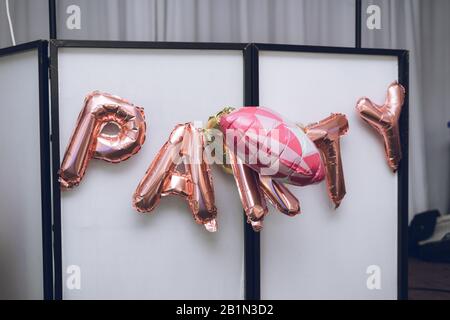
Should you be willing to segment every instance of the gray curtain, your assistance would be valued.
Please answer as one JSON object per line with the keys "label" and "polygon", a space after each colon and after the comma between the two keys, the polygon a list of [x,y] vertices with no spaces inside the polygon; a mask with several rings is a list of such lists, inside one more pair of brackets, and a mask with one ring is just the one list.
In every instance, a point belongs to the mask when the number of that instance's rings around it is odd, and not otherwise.
{"label": "gray curtain", "polygon": [[[49,32],[48,31],[48,0],[9,0],[10,6],[10,12],[13,24],[16,41],[17,44],[39,39],[48,39]],[[10,46],[12,45],[6,11],[5,0],[0,0],[0,48]]]}
{"label": "gray curtain", "polygon": [[428,188],[429,205],[443,210],[447,209],[447,213],[450,213],[450,129],[445,126],[450,119],[450,0],[435,0],[423,6],[421,36],[422,57],[421,62],[422,71],[420,75],[422,82],[422,99],[423,124],[425,139],[425,150],[427,157],[426,164]]}
{"label": "gray curtain", "polygon": [[[363,25],[362,32],[362,45],[366,47],[375,47],[399,49],[406,49],[410,51],[410,129],[409,185],[410,195],[409,201],[410,219],[414,213],[423,211],[438,205],[437,203],[431,204],[428,186],[436,182],[428,178],[426,167],[431,163],[432,159],[426,156],[426,152],[424,128],[425,124],[424,117],[424,107],[423,103],[424,97],[422,60],[424,59],[421,26],[422,7],[427,3],[432,1],[410,0],[391,1],[385,0],[364,1],[363,8],[375,3],[381,8],[382,20],[380,30],[370,30]],[[447,209],[442,205],[441,210]]]}
{"label": "gray curtain", "polygon": [[372,3],[380,6],[382,14],[382,29],[374,31],[363,28],[363,45],[369,47],[382,47],[408,49],[410,53],[410,181],[410,208],[412,213],[434,208],[438,209],[443,213],[449,213],[450,209],[450,129],[446,127],[450,118],[450,58],[450,22],[448,18],[450,11],[450,0],[433,0],[429,1],[421,0],[378,0],[376,1],[364,1],[363,9]]}
{"label": "gray curtain", "polygon": [[[321,45],[352,46],[354,42],[354,0],[237,0],[87,0],[59,0],[60,38],[126,40],[230,42],[270,42]],[[65,29],[66,9],[69,4],[79,4],[84,15],[82,28],[78,30]]]}
{"label": "gray curtain", "polygon": [[[226,42],[262,42],[341,46],[354,46],[354,0],[61,0],[57,0],[58,10],[58,37],[66,39],[139,40],[152,41],[203,41]],[[367,13],[363,13],[362,45],[366,47],[400,48],[410,50],[410,218],[415,213],[432,208],[437,208],[445,214],[450,208],[450,130],[445,126],[450,119],[449,97],[450,93],[450,22],[448,18],[450,11],[450,0],[363,0],[363,11],[370,4],[380,5],[382,21],[381,30],[370,30],[365,27]],[[34,39],[47,37],[48,31],[47,0],[10,0],[17,41],[22,42]],[[81,30],[69,30],[66,26],[67,6],[77,4],[81,9]],[[4,0],[0,0],[0,47],[10,45],[9,33],[4,10]]]}

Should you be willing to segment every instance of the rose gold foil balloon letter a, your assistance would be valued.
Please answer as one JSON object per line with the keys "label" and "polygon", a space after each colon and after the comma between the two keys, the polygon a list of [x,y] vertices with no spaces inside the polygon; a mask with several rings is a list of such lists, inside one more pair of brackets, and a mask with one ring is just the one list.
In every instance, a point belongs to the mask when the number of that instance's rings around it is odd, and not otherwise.
{"label": "rose gold foil balloon letter a", "polygon": [[[83,108],[80,113],[65,153],[63,159],[59,173],[59,179],[62,190],[71,188],[79,184],[85,173],[88,163],[92,158],[104,160],[113,163],[117,163],[125,160],[135,154],[140,150],[145,139],[146,126],[143,108],[135,106],[129,102],[117,96],[112,95],[95,91],[88,95],[85,99]],[[107,125],[116,126],[117,132],[103,132]]]}
{"label": "rose gold foil balloon letter a", "polygon": [[360,116],[382,136],[384,141],[386,157],[390,168],[395,172],[398,168],[399,163],[402,157],[399,130],[399,124],[398,124],[401,111],[405,98],[405,88],[396,81],[389,86],[385,103],[381,106],[377,105],[367,98],[361,98],[357,103],[356,109]]}
{"label": "rose gold foil balloon letter a", "polygon": [[[209,231],[214,233],[217,229],[216,217],[217,213],[215,204],[214,191],[212,181],[212,177],[209,166],[205,160],[204,153],[205,138],[202,129],[195,128],[192,123],[177,125],[170,135],[169,139],[163,146],[158,153],[139,184],[133,196],[133,207],[140,212],[150,212],[156,208],[161,198],[171,194],[178,195],[186,199],[192,212],[194,219],[198,224],[202,224]],[[179,164],[183,166],[183,170],[178,170]]]}

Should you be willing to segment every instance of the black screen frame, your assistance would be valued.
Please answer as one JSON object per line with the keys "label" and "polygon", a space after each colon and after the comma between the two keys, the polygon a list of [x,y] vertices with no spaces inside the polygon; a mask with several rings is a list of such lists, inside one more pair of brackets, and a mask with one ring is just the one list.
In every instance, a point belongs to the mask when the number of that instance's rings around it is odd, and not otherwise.
{"label": "black screen frame", "polygon": [[[407,91],[405,103],[400,119],[400,129],[403,157],[398,170],[398,247],[397,264],[398,268],[397,299],[407,299],[408,295],[408,255],[407,238],[408,216],[408,143],[409,129],[408,125],[409,113],[408,107],[409,93],[409,54],[407,50],[378,49],[292,45],[255,43],[212,43],[168,42],[112,41],[66,40],[50,40],[50,62],[52,131],[52,164],[54,243],[54,264],[55,274],[54,285],[55,299],[63,299],[63,284],[61,236],[61,203],[58,173],[60,163],[58,74],[58,48],[78,48],[146,49],[178,49],[211,50],[242,50],[244,62],[243,76],[244,80],[244,105],[258,106],[259,102],[259,72],[258,60],[259,52],[263,50],[318,53],[395,56],[398,60],[398,74],[399,82],[404,85]],[[243,218],[244,228],[244,248],[245,300],[257,300],[261,299],[260,260],[260,237]]]}
{"label": "black screen frame", "polygon": [[[409,146],[409,50],[387,49],[317,46],[293,45],[258,43],[253,43],[252,74],[252,86],[251,101],[252,105],[259,105],[259,55],[260,51],[275,51],[290,52],[313,53],[348,54],[382,56],[387,56],[396,57],[398,62],[398,81],[405,87],[406,93],[405,101],[399,121],[401,144],[403,157],[399,164],[397,173],[398,177],[397,227],[397,239],[398,243],[397,254],[397,299],[402,300],[408,299],[408,207],[409,201],[408,194]],[[260,298],[260,286],[256,289],[256,293]],[[259,249],[259,239],[255,239],[257,243]],[[256,258],[260,261],[260,256]]]}
{"label": "black screen frame", "polygon": [[[182,42],[152,42],[130,41],[102,41],[80,40],[50,40],[50,47],[51,91],[52,126],[53,130],[52,139],[53,146],[52,153],[53,189],[54,236],[55,292],[55,299],[63,299],[62,245],[61,222],[61,197],[60,188],[58,180],[58,173],[60,165],[59,117],[58,60],[58,50],[61,48],[99,48],[122,49],[153,49],[176,50],[224,50],[241,51],[243,58],[244,99],[243,103],[246,104],[248,100],[248,95],[251,85],[250,70],[246,66],[250,64],[250,57],[249,53],[251,46],[250,44],[235,43],[204,43]],[[255,278],[251,276],[255,264],[252,254],[253,249],[251,237],[249,234],[254,232],[251,228],[249,229],[245,220],[243,217],[244,230],[245,299],[252,299]]]}

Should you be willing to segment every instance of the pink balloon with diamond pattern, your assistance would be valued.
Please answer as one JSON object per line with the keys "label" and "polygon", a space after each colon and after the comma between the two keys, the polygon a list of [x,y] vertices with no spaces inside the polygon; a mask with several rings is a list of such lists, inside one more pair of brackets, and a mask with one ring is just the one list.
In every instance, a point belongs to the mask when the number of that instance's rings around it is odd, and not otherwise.
{"label": "pink balloon with diamond pattern", "polygon": [[220,127],[225,136],[225,142],[230,151],[235,153],[244,163],[262,175],[290,184],[304,186],[322,181],[325,176],[325,170],[320,153],[314,144],[301,129],[285,120],[278,114],[264,107],[242,107],[227,115],[223,115],[220,120]]}

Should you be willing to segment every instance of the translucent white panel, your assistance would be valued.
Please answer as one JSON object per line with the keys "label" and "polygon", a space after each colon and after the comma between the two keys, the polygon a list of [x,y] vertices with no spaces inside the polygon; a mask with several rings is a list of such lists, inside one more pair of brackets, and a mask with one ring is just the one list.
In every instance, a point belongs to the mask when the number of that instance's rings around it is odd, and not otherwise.
{"label": "translucent white panel", "polygon": [[194,222],[185,200],[176,196],[165,197],[153,214],[141,215],[132,209],[131,200],[134,191],[157,152],[167,139],[175,124],[193,121],[203,121],[226,105],[243,105],[243,59],[240,51],[122,49],[102,49],[62,48],[59,53],[60,133],[61,158],[63,154],[86,94],[96,89],[119,95],[145,108],[147,127],[147,139],[141,151],[127,161],[114,165],[97,160],[90,161],[86,175],[80,185],[72,190],[62,193],[62,249],[64,284],[67,278],[66,270],[71,264],[81,267],[81,290],[64,288],[64,299],[114,298],[177,299],[239,299],[243,297],[243,234],[242,209],[234,180],[217,169],[213,170],[219,228],[218,233],[210,233]]}
{"label": "translucent white panel", "polygon": [[0,128],[0,148],[1,152],[0,163],[0,299],[43,299],[43,269],[42,246],[40,151],[38,53],[34,50],[0,57],[0,94],[2,101],[0,109],[2,113],[2,124]]}
{"label": "translucent white panel", "polygon": [[[267,217],[264,230],[261,234],[261,278],[262,298],[269,299],[317,298],[344,299],[349,298],[386,299],[397,298],[397,175],[390,171],[385,160],[383,143],[371,128],[359,118],[354,108],[359,97],[366,96],[380,103],[384,102],[387,86],[398,77],[398,63],[395,57],[357,55],[266,52],[260,52],[259,70],[260,74],[260,104],[278,111],[293,121],[305,124],[321,120],[334,112],[344,113],[348,116],[350,131],[341,141],[341,146],[347,194],[339,208],[335,211],[328,197],[325,182],[314,186],[290,188],[300,200],[303,213],[293,219],[274,211]],[[369,290],[367,286],[367,268],[373,265],[379,267],[381,286],[379,290]]]}

